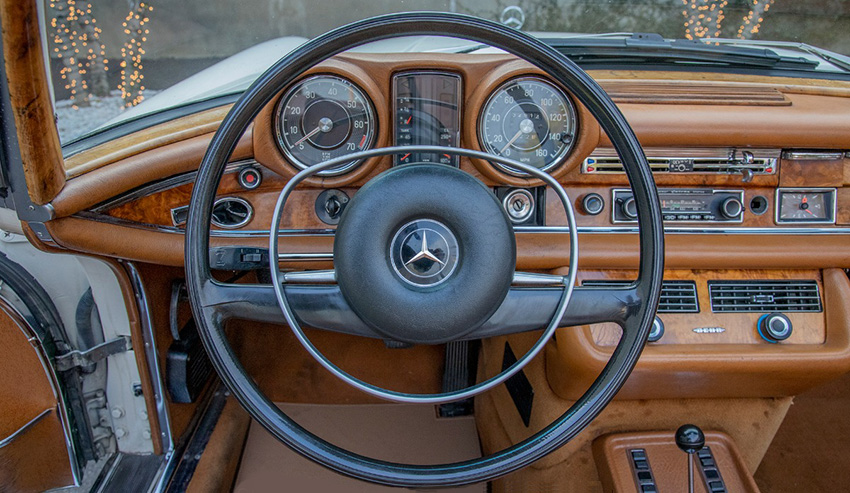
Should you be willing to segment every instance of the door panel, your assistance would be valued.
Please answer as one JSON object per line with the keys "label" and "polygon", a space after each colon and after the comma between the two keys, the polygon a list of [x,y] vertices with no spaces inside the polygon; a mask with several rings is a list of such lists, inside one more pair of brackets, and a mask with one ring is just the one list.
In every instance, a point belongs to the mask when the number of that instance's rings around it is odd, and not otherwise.
{"label": "door panel", "polygon": [[3,363],[3,370],[0,374],[0,466],[0,491],[39,491],[73,484],[69,455],[57,394],[50,374],[46,372],[38,349],[29,340],[38,341],[20,315],[0,298],[0,359]]}

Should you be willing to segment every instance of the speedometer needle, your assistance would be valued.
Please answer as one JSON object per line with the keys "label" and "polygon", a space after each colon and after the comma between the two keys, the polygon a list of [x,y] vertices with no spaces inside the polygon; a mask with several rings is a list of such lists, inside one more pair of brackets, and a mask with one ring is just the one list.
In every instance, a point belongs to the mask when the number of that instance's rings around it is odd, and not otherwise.
{"label": "speedometer needle", "polygon": [[521,135],[525,133],[521,128],[508,142],[498,153],[500,155],[518,139]]}

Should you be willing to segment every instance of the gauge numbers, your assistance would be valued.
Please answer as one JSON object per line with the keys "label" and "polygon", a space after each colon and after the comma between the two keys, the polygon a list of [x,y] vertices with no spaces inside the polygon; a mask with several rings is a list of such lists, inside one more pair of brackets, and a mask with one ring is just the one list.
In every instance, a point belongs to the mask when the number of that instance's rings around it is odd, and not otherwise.
{"label": "gauge numbers", "polygon": [[[568,97],[560,90],[545,80],[535,77],[523,77],[509,81],[496,90],[484,106],[479,123],[479,139],[484,150],[489,153],[505,157],[545,170],[552,168],[565,156],[572,146],[576,130],[576,116],[574,107]],[[520,171],[497,164],[502,170],[515,175],[526,175]]]}
{"label": "gauge numbers", "polygon": [[812,190],[790,189],[778,189],[777,194],[777,204],[778,202],[776,223],[835,223],[835,189]]}
{"label": "gauge numbers", "polygon": [[[372,104],[363,92],[351,82],[336,76],[320,75],[305,79],[288,90],[281,100],[275,120],[278,143],[287,158],[296,166],[302,169],[324,161],[367,149],[373,145],[375,137],[375,118]],[[360,161],[354,161],[317,173],[321,175],[335,175],[343,173],[357,165]]]}

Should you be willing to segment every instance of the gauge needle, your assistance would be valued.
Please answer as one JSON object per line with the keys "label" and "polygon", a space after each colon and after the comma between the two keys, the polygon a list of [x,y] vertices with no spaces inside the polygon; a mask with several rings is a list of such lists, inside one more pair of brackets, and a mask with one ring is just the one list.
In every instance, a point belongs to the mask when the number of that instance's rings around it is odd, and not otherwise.
{"label": "gauge needle", "polygon": [[321,124],[314,129],[299,140],[292,145],[291,148],[293,148],[299,145],[308,139],[316,134],[320,131],[321,131],[322,128]]}
{"label": "gauge needle", "polygon": [[500,155],[514,143],[519,137],[525,133],[521,128],[508,142],[498,153]]}

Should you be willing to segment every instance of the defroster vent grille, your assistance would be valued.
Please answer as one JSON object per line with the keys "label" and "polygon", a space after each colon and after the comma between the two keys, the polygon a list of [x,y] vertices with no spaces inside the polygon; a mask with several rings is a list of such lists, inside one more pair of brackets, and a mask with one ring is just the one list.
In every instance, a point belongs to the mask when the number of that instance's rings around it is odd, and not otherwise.
{"label": "defroster vent grille", "polygon": [[[661,297],[658,309],[658,313],[698,313],[699,309],[695,281],[665,280],[662,284],[662,288]],[[628,284],[632,281],[602,280],[584,280],[581,285],[588,286],[623,286]]]}
{"label": "defroster vent grille", "polygon": [[822,312],[822,307],[818,284],[813,280],[738,281],[717,280],[708,282],[711,306],[712,312]]}

